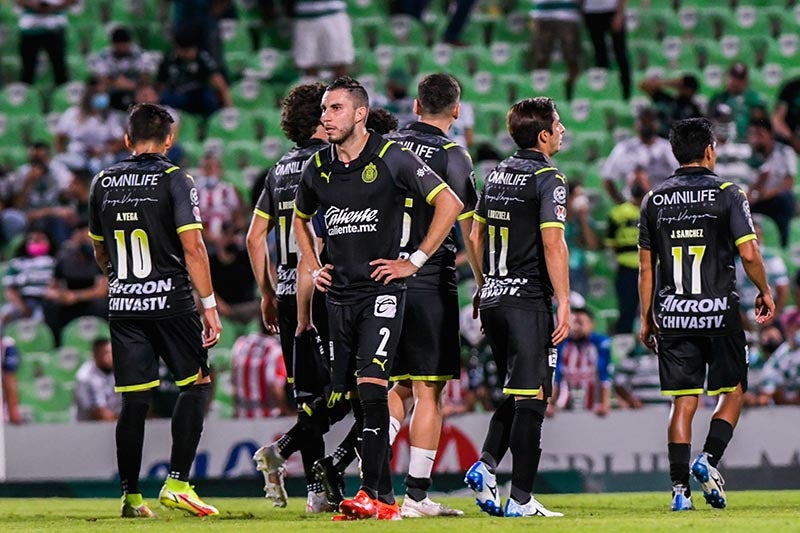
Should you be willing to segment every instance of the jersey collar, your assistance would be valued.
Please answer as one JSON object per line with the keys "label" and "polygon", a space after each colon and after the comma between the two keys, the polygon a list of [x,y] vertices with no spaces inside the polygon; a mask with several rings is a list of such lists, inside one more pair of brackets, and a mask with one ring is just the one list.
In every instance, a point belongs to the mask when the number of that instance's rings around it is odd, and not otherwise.
{"label": "jersey collar", "polygon": [[127,160],[133,160],[138,161],[146,159],[154,159],[161,160],[166,162],[170,162],[168,158],[164,155],[159,153],[141,153],[143,154],[131,155]]}
{"label": "jersey collar", "polygon": [[407,125],[405,129],[431,134],[442,136],[445,136],[444,132],[440,129],[436,127],[426,123],[420,121],[416,121],[411,123]]}
{"label": "jersey collar", "polygon": [[520,149],[515,152],[514,157],[522,159],[534,160],[549,164],[550,164],[550,159],[541,152],[536,150],[526,149]]}
{"label": "jersey collar", "polygon": [[304,140],[297,143],[297,147],[302,149],[303,148],[311,147],[316,146],[322,147],[328,144],[325,140],[316,138],[309,138],[311,139]]}
{"label": "jersey collar", "polygon": [[361,169],[369,163],[380,148],[386,141],[382,136],[370,130],[367,142],[359,155],[356,159],[350,161],[347,166],[339,159],[335,147],[332,143],[329,148],[330,160],[330,167],[332,171],[339,173],[346,173]]}
{"label": "jersey collar", "polygon": [[716,175],[714,172],[705,167],[697,167],[694,166],[690,167],[681,167],[676,170],[674,176],[698,175]]}

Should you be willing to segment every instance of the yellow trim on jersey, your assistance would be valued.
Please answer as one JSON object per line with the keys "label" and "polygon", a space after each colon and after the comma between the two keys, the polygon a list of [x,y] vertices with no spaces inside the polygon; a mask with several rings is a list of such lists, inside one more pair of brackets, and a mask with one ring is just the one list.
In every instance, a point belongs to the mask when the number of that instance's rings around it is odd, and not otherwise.
{"label": "yellow trim on jersey", "polygon": [[179,169],[181,167],[177,166],[173,166],[165,170],[165,174],[169,174]]}
{"label": "yellow trim on jersey", "polygon": [[705,390],[702,388],[697,388],[695,389],[671,390],[662,390],[661,393],[662,395],[671,396],[678,396],[691,395],[702,394]]}
{"label": "yellow trim on jersey", "polygon": [[750,234],[743,236],[738,239],[735,241],[735,245],[738,246],[748,241],[757,239],[757,235],[755,234]]}
{"label": "yellow trim on jersey", "polygon": [[405,201],[405,206],[406,208],[410,208],[413,207],[413,198],[406,198]]}
{"label": "yellow trim on jersey", "polygon": [[186,174],[186,177],[192,181],[194,183],[195,180],[194,180],[193,176],[192,176],[188,174]]}
{"label": "yellow trim on jersey", "polygon": [[152,389],[160,385],[160,379],[155,380],[147,383],[134,385],[122,386],[115,386],[114,391],[119,393],[126,392],[134,392]]}
{"label": "yellow trim on jersey", "polygon": [[541,224],[540,225],[540,229],[551,228],[558,228],[564,230],[566,226],[562,223],[558,222],[546,222]]}
{"label": "yellow trim on jersey", "polygon": [[452,142],[447,144],[442,147],[445,150],[447,150],[454,147],[458,146],[458,143],[456,142]]}
{"label": "yellow trim on jersey", "polygon": [[733,182],[726,182],[722,184],[721,183],[720,188],[722,190],[724,190],[731,185],[733,185]]}
{"label": "yellow trim on jersey", "polygon": [[382,158],[387,150],[388,150],[389,146],[395,143],[395,141],[388,140],[381,150],[378,155],[379,158]]}
{"label": "yellow trim on jersey", "polygon": [[96,235],[91,232],[88,232],[89,237],[93,240],[95,241],[102,242],[104,241],[104,237],[100,235]]}
{"label": "yellow trim on jersey", "polygon": [[287,379],[287,383],[292,384],[294,384],[295,380],[294,377],[288,377]]}
{"label": "yellow trim on jersey", "polygon": [[426,203],[431,204],[431,201],[443,190],[448,188],[448,185],[446,183],[442,183],[437,186],[427,195],[425,199]]}
{"label": "yellow trim on jersey", "polygon": [[538,175],[547,171],[555,171],[558,169],[555,167],[545,167],[534,172],[534,175]]}
{"label": "yellow trim on jersey", "polygon": [[294,207],[294,211],[297,216],[305,220],[310,220],[313,216],[313,214],[306,214],[300,211],[296,205]]}
{"label": "yellow trim on jersey", "polygon": [[458,221],[462,221],[473,217],[475,212],[474,211],[470,211],[460,214],[457,218]]}
{"label": "yellow trim on jersey", "polygon": [[481,216],[476,212],[474,213],[473,214],[473,219],[476,220],[481,223],[485,224],[487,221],[487,219]]}
{"label": "yellow trim on jersey", "polygon": [[718,395],[724,393],[729,393],[734,391],[737,389],[738,385],[737,386],[729,387],[723,387],[713,391],[709,390],[707,393],[709,396],[713,396]]}
{"label": "yellow trim on jersey", "polygon": [[273,220],[273,217],[267,213],[257,208],[254,209],[254,214],[258,216],[267,220]]}
{"label": "yellow trim on jersey", "polygon": [[503,388],[503,393],[507,395],[515,395],[534,396],[538,396],[540,390],[539,388],[533,389],[521,389],[507,388]]}
{"label": "yellow trim on jersey", "polygon": [[301,407],[306,414],[310,417],[313,416],[313,409],[305,402],[304,402]]}
{"label": "yellow trim on jersey", "polygon": [[315,153],[315,163],[317,167],[321,167],[321,162],[320,153],[319,151]]}
{"label": "yellow trim on jersey", "polygon": [[197,381],[199,377],[199,373],[191,376],[182,380],[179,380],[175,381],[176,386],[180,387],[184,386],[189,385]]}
{"label": "yellow trim on jersey", "polygon": [[197,229],[202,231],[203,227],[202,223],[189,223],[191,224],[186,224],[179,227],[176,230],[177,233],[180,234],[186,231],[191,230]]}

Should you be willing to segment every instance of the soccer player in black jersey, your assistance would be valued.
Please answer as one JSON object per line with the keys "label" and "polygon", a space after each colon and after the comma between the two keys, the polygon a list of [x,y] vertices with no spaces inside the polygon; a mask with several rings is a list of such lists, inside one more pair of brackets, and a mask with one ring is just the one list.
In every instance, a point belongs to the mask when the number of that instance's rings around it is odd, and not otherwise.
{"label": "soccer player in black jersey", "polygon": [[[417,273],[407,279],[406,305],[398,352],[391,375],[395,384],[389,393],[391,445],[406,415],[406,405],[413,401],[414,408],[410,426],[410,454],[405,496],[401,511],[404,517],[416,517],[446,515],[463,515],[462,511],[449,508],[430,499],[427,494],[442,427],[440,406],[441,394],[448,380],[460,378],[460,354],[459,315],[455,262],[457,249],[455,231],[453,227],[444,242]],[[420,157],[443,179],[458,196],[464,206],[458,218],[463,235],[469,235],[477,196],[475,188],[472,162],[467,151],[445,136],[459,113],[460,88],[456,80],[448,74],[429,74],[420,81],[413,109],[420,119],[386,136]],[[435,210],[420,197],[408,197],[401,252],[407,256],[419,247],[426,235]],[[477,265],[477,258],[470,241],[465,240],[467,255],[472,265]]]}
{"label": "soccer player in black jersey", "polygon": [[[559,151],[564,129],[552,98],[538,97],[520,101],[511,108],[507,116],[507,128],[519,149],[489,173],[479,199],[470,236],[475,248],[483,253],[482,271],[478,273],[481,321],[498,367],[505,377],[503,392],[510,397],[493,416],[480,459],[467,472],[465,481],[476,493],[480,510],[496,516],[563,516],[547,509],[531,495],[541,453],[541,431],[556,364],[556,345],[568,336],[570,319],[568,269],[568,252],[564,236],[568,187],[565,177],[553,166],[550,157]],[[511,491],[504,510],[500,504],[494,471],[505,450],[505,441],[509,444],[513,456]],[[557,300],[556,324],[552,323],[552,298]]]}
{"label": "soccer player in black jersey", "polygon": [[[387,384],[402,325],[404,302],[405,279],[417,272],[447,236],[463,206],[458,198],[426,164],[398,144],[368,131],[365,126],[369,103],[366,90],[351,78],[338,78],[327,88],[322,101],[322,122],[331,146],[318,152],[311,158],[302,175],[295,202],[295,230],[302,259],[301,268],[312,270],[316,288],[326,293],[333,365],[333,391],[328,404],[334,404],[346,391],[357,392],[359,398],[352,404],[362,429],[362,485],[355,498],[343,501],[340,506],[344,517],[396,519],[401,517],[392,490],[388,459],[388,426]],[[407,259],[399,259],[405,197],[419,195],[436,208],[427,237]],[[312,234],[307,223],[318,209],[325,218],[325,247],[329,263],[321,265],[314,251]]]}
{"label": "soccer player in black jersey", "polygon": [[[258,449],[253,458],[265,478],[265,491],[275,507],[286,507],[287,496],[284,486],[284,462],[297,450],[301,451],[308,491],[307,512],[320,512],[329,510],[321,483],[314,478],[313,464],[324,455],[323,435],[328,429],[328,415],[322,401],[323,385],[317,377],[327,373],[327,360],[322,346],[327,340],[324,296],[319,294],[314,299],[321,339],[307,317],[298,323],[298,300],[297,249],[292,222],[295,195],[304,163],[323,146],[327,145],[325,133],[320,122],[320,104],[326,85],[318,83],[301,85],[292,89],[282,103],[281,127],[288,138],[297,144],[268,171],[263,190],[256,204],[247,237],[247,244],[251,263],[262,297],[263,320],[271,332],[279,331],[289,381],[294,387],[296,404],[298,408],[298,422],[277,441]],[[272,285],[265,237],[273,227],[277,233],[277,289]],[[308,291],[313,291],[311,280],[307,277]]]}
{"label": "soccer player in black jersey", "polygon": [[[642,202],[639,240],[640,256],[641,340],[658,354],[662,394],[673,396],[668,435],[668,453],[673,490],[672,511],[693,510],[689,485],[690,472],[702,486],[706,501],[715,508],[724,508],[726,504],[723,481],[716,467],[731,438],[740,413],[747,386],[747,346],[739,312],[739,297],[736,291],[734,257],[739,254],[747,274],[759,291],[755,304],[757,323],[764,323],[773,317],[774,307],[746,196],[741,188],[713,173],[716,157],[716,144],[711,123],[705,118],[677,121],[671,128],[669,138],[673,153],[681,166],[674,175],[650,192]],[[698,396],[705,391],[720,397],[710,425],[703,451],[689,466],[692,420],[698,405]]]}
{"label": "soccer player in black jersey", "polygon": [[[217,509],[203,502],[187,482],[203,427],[203,420],[211,389],[207,352],[218,340],[222,329],[213,292],[206,249],[201,235],[202,225],[197,193],[193,178],[164,156],[174,140],[171,131],[173,119],[163,107],[151,104],[137,104],[128,117],[125,141],[133,156],[102,171],[92,181],[89,203],[89,230],[98,264],[109,279],[109,314],[116,391],[122,393],[122,408],[116,427],[117,460],[123,493],[122,517],[151,517],[152,513],[139,492],[138,480],[141,463],[145,421],[151,402],[152,390],[159,385],[159,357],[163,360],[174,376],[180,392],[172,417],[172,447],[169,475],[159,495],[159,502],[168,508],[181,509],[198,516],[218,515]],[[199,317],[192,294],[193,286],[198,293],[204,309]]]}

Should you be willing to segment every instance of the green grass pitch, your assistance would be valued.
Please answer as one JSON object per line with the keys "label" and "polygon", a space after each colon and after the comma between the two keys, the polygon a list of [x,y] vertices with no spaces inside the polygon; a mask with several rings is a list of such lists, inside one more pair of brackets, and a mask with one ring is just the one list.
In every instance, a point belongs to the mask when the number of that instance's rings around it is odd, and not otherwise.
{"label": "green grass pitch", "polygon": [[[443,498],[446,504],[466,510],[466,516],[459,518],[414,519],[412,532],[417,533],[462,533],[467,532],[516,533],[521,528],[544,526],[548,532],[568,531],[639,532],[668,531],[685,532],[770,531],[774,533],[800,530],[800,491],[728,492],[729,508],[722,511],[710,509],[698,491],[693,497],[697,510],[693,512],[673,513],[668,511],[669,493],[645,493],[565,495],[543,495],[539,498],[548,507],[565,513],[565,518],[549,518],[511,519],[493,518],[480,514],[470,498]],[[154,520],[118,519],[119,499],[0,499],[0,531],[91,532],[107,532],[122,533],[129,531],[166,532],[190,531],[231,532],[319,533],[344,530],[355,533],[409,531],[409,520],[398,522],[361,521],[357,522],[330,522],[330,515],[305,515],[303,499],[292,499],[287,509],[273,509],[265,499],[245,498],[209,498],[208,502],[217,506],[222,512],[218,518],[198,519],[177,511],[162,510],[153,499],[149,500],[158,517]]]}

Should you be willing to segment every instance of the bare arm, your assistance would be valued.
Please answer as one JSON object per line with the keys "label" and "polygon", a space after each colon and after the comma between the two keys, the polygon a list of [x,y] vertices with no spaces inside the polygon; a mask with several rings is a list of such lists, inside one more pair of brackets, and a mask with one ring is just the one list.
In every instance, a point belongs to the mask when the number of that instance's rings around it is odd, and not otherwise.
{"label": "bare arm", "polygon": [[[213,292],[209,262],[206,248],[202,238],[202,232],[198,229],[189,229],[179,234],[184,253],[187,269],[193,285],[198,294],[203,298],[211,296]],[[204,341],[203,346],[209,348],[215,345],[218,341],[222,331],[222,327],[216,305],[207,308],[203,308],[202,317],[204,325],[203,337]]]}
{"label": "bare arm", "polygon": [[788,110],[788,106],[784,103],[778,103],[776,106],[772,116],[772,126],[775,133],[787,139],[792,139],[793,135],[786,121],[786,118]]}
{"label": "bare arm", "polygon": [[232,100],[229,88],[223,76],[219,73],[216,73],[211,76],[210,81],[215,90],[217,90],[220,96],[222,103],[224,107],[232,107]]}
{"label": "bare arm", "polygon": [[274,285],[270,273],[270,262],[266,247],[266,238],[273,225],[273,221],[254,213],[247,232],[246,243],[251,267],[261,295],[261,302],[262,320],[270,333],[277,332],[278,325],[277,318],[277,305]]}
{"label": "bare arm", "polygon": [[293,221],[296,241],[298,246],[299,260],[298,270],[312,271],[312,280],[316,289],[322,292],[326,292],[332,281],[330,273],[334,266],[329,264],[323,266],[320,263],[319,258],[314,247],[314,237],[309,226],[309,220],[302,218],[296,214]]}
{"label": "bare arm", "polygon": [[459,225],[464,239],[464,246],[467,259],[476,280],[477,280],[481,269],[481,249],[475,247],[471,239],[471,233],[474,219],[471,217],[467,219],[459,221]]}
{"label": "bare arm", "polygon": [[557,227],[548,227],[541,230],[542,237],[548,274],[554,289],[554,295],[558,303],[556,327],[551,338],[552,345],[557,345],[568,337],[570,326],[570,300],[569,277],[569,255],[564,235],[564,229]]}
{"label": "bare arm", "polygon": [[613,180],[609,179],[605,179],[603,182],[606,191],[615,204],[620,204],[624,202],[624,199],[616,184]]}
{"label": "bare arm", "polygon": [[655,271],[656,266],[655,257],[650,250],[639,249],[639,291],[641,315],[641,322],[640,339],[650,350],[655,350],[656,346],[655,336],[657,332],[653,314],[654,287]]}
{"label": "bare arm", "polygon": [[108,254],[102,241],[93,240],[94,250],[95,259],[99,267],[105,276],[108,276],[108,266],[110,259]]}
{"label": "bare arm", "polygon": [[[485,224],[477,219],[473,219],[472,227],[468,239],[474,251],[480,258],[485,248],[486,235],[485,228]],[[480,292],[484,282],[484,278],[482,270],[482,261],[478,260],[473,270],[477,287],[476,293],[473,298],[473,318],[478,318],[478,312],[480,301]]]}
{"label": "bare arm", "polygon": [[739,253],[741,257],[743,266],[747,275],[759,291],[755,301],[756,320],[760,325],[772,319],[775,313],[775,304],[772,298],[766,275],[763,261],[759,247],[756,240],[752,239],[738,245]]}

